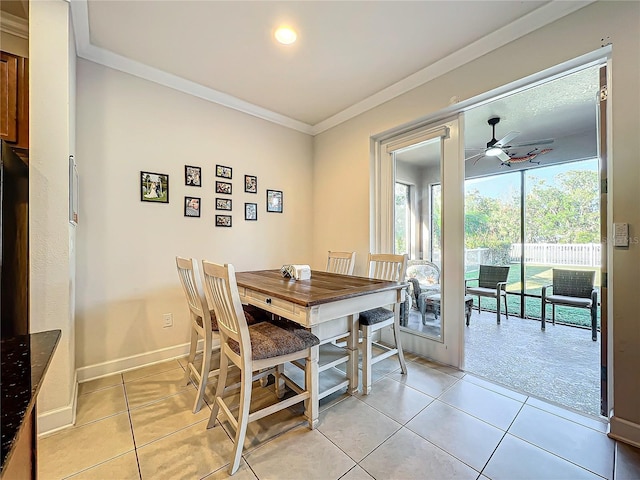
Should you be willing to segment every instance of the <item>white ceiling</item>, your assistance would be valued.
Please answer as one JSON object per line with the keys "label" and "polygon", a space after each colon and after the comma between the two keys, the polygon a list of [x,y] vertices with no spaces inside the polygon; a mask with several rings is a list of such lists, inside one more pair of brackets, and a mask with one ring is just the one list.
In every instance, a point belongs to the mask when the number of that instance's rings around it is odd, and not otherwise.
{"label": "white ceiling", "polygon": [[[79,56],[158,82],[311,134],[318,133],[584,6],[591,1],[249,1],[71,0]],[[278,45],[272,38],[273,29],[282,24],[289,24],[298,31],[298,42],[291,46]]]}
{"label": "white ceiling", "polygon": [[[336,1],[70,0],[78,56],[310,134],[317,134],[580,8],[592,1]],[[465,136],[467,147],[483,147],[491,137],[487,119],[495,114],[503,117],[495,132],[498,139],[512,129],[523,132],[517,141],[569,135],[583,124],[574,115],[591,107],[592,100],[558,88],[543,94],[505,98],[467,112]],[[273,29],[282,24],[289,24],[298,31],[298,42],[292,46],[281,46],[272,39]],[[23,0],[2,0],[0,10],[25,17],[27,2]]]}

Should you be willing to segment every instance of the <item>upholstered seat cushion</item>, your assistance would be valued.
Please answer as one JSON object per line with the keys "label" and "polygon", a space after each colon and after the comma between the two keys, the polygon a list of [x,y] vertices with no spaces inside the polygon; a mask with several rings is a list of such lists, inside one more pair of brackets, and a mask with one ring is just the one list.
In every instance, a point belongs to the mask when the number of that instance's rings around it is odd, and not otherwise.
{"label": "upholstered seat cushion", "polygon": [[[251,325],[271,320],[271,314],[264,310],[252,305],[243,305],[244,314],[248,325]],[[215,313],[213,310],[210,311],[212,323],[212,331],[217,331],[219,330]]]}
{"label": "upholstered seat cushion", "polygon": [[393,318],[394,312],[386,308],[382,307],[379,307],[374,309],[368,310],[360,313],[359,320],[360,324],[365,325],[371,325],[379,323],[389,319]]}
{"label": "upholstered seat cushion", "polygon": [[[252,352],[252,359],[255,360],[265,359],[297,352],[319,344],[319,339],[306,329],[298,327],[289,322],[281,321],[275,321],[273,322],[262,322],[249,326],[249,330]],[[229,339],[228,343],[230,348],[237,354],[240,354],[240,348],[238,343],[234,339]]]}
{"label": "upholstered seat cushion", "polygon": [[[474,287],[467,287],[466,294],[471,295],[478,295],[492,297],[496,297],[496,288]],[[500,295],[506,295],[506,292],[504,290],[500,290]]]}
{"label": "upholstered seat cushion", "polygon": [[555,295],[546,296],[546,301],[554,304],[571,306],[589,308],[592,302],[590,298],[581,298],[569,296]]}

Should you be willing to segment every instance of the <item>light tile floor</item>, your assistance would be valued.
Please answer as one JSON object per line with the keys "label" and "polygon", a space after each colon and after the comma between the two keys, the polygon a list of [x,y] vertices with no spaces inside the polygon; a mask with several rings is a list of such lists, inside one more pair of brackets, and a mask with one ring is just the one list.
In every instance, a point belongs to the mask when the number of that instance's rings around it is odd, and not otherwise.
{"label": "light tile floor", "polygon": [[[318,429],[310,431],[304,422],[301,406],[293,407],[249,425],[241,467],[233,478],[244,479],[454,479],[640,479],[640,450],[608,439],[605,424],[598,418],[580,415],[494,384],[486,380],[408,354],[408,375],[401,375],[395,356],[375,365],[373,392],[369,396],[337,394],[322,400]],[[80,384],[75,427],[38,439],[39,479],[215,479],[228,478],[227,469],[232,446],[228,425],[207,430],[208,404],[197,414],[191,413],[196,388],[182,385],[185,359],[178,359]],[[276,400],[270,388],[254,388],[254,401],[263,404]]]}

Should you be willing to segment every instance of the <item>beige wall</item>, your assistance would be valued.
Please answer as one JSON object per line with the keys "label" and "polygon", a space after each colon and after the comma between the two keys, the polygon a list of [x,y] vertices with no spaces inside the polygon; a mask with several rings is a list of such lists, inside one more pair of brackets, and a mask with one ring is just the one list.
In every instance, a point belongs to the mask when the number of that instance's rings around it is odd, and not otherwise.
{"label": "beige wall", "polygon": [[[436,112],[448,106],[449,99],[456,96],[462,101],[600,48],[604,37],[613,43],[613,83],[611,90],[613,97],[613,156],[610,160],[610,200],[613,210],[613,221],[630,223],[632,237],[640,238],[640,204],[637,200],[637,191],[640,184],[640,136],[640,41],[639,36],[640,2],[597,2],[545,27],[317,136],[315,140],[314,171],[314,262],[319,266],[329,249],[352,249],[358,252],[356,274],[364,274],[366,255],[369,249],[370,203],[371,135]],[[615,416],[630,423],[632,434],[640,442],[640,329],[638,325],[639,297],[635,291],[640,283],[640,245],[634,242],[629,249],[615,249],[610,270],[614,361]],[[493,68],[508,64],[508,68]]]}
{"label": "beige wall", "polygon": [[[311,254],[312,137],[84,60],[78,60],[78,97],[77,159],[80,178],[80,216],[78,235],[76,313],[77,319],[77,365],[90,377],[114,367],[129,366],[122,359],[139,356],[133,363],[141,363],[177,352],[189,339],[188,311],[175,269],[175,255],[234,264],[238,270],[278,268],[285,263],[309,263]],[[214,206],[215,164],[233,167],[233,228],[214,227],[215,213]],[[170,204],[140,202],[140,170],[170,174]],[[266,188],[283,190],[284,206],[282,214],[266,212]],[[202,198],[202,218],[183,217],[184,195]],[[202,188],[184,186],[184,165],[200,166],[202,170]],[[244,202],[258,202],[258,222],[244,221]],[[244,193],[244,174],[258,176],[258,194]],[[162,328],[162,313],[174,313],[174,327]]]}
{"label": "beige wall", "polygon": [[68,157],[74,150],[73,142],[74,114],[73,107],[75,67],[75,52],[70,31],[69,7],[67,2],[61,0],[46,2],[32,2],[30,10],[30,159],[30,331],[35,332],[53,329],[62,329],[62,335],[38,399],[39,431],[70,423],[74,419],[75,366],[75,350],[72,288],[73,280],[71,249],[73,234],[68,223]]}

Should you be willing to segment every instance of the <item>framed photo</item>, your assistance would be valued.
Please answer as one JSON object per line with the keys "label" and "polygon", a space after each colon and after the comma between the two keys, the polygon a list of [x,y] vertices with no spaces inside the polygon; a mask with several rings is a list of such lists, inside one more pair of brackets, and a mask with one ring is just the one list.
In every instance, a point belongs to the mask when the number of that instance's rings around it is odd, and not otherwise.
{"label": "framed photo", "polygon": [[216,165],[216,177],[218,177],[230,179],[232,178],[232,167],[229,167],[221,165]]}
{"label": "framed photo", "polygon": [[267,212],[271,212],[282,213],[283,211],[283,192],[275,190],[267,190]]}
{"label": "framed photo", "polygon": [[257,203],[245,203],[245,220],[250,221],[257,221]]}
{"label": "framed photo", "polygon": [[215,225],[218,227],[231,227],[232,225],[232,216],[230,215],[216,215],[215,218]]}
{"label": "framed photo", "polygon": [[169,175],[150,172],[141,171],[140,185],[141,195],[141,201],[164,203],[169,203]]}
{"label": "framed photo", "polygon": [[194,186],[201,187],[201,167],[189,166],[185,165],[185,185],[190,186]]}
{"label": "framed photo", "polygon": [[220,198],[216,198],[216,210],[226,210],[231,211],[232,209],[232,200],[230,199]]}
{"label": "framed photo", "polygon": [[189,217],[200,217],[201,198],[197,197],[185,197],[184,216]]}
{"label": "framed photo", "polygon": [[245,175],[245,186],[244,191],[248,193],[257,193],[257,176]]}
{"label": "framed photo", "polygon": [[216,193],[223,194],[232,194],[232,184],[228,182],[216,181]]}

